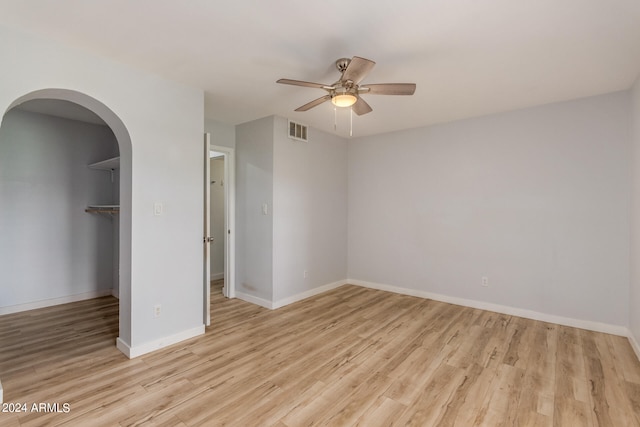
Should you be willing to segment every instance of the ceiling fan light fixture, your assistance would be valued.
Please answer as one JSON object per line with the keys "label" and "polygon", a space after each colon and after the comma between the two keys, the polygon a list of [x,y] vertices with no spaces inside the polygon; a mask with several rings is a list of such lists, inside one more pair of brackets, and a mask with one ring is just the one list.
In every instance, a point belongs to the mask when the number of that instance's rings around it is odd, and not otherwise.
{"label": "ceiling fan light fixture", "polygon": [[342,58],[336,61],[336,68],[341,74],[340,78],[331,85],[290,79],[279,79],[276,83],[326,90],[325,95],[295,109],[296,112],[307,111],[330,100],[335,107],[351,107],[352,112],[359,116],[369,113],[373,111],[370,105],[360,95],[364,94],[391,95],[413,95],[416,88],[415,83],[388,83],[360,85],[361,81],[365,78],[374,66],[376,62],[355,55],[352,59]]}
{"label": "ceiling fan light fixture", "polygon": [[339,94],[332,96],[331,100],[334,105],[338,107],[349,107],[357,102],[357,97],[350,93],[342,93],[344,94]]}

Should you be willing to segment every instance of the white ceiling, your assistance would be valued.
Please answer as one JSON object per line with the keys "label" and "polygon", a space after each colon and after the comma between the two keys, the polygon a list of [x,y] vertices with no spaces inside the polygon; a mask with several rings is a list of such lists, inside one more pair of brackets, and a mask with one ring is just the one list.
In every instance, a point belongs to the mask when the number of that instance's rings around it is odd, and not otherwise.
{"label": "white ceiling", "polygon": [[[417,87],[414,97],[364,95],[374,112],[353,119],[354,136],[375,134],[630,88],[640,71],[640,0],[362,0],[286,1],[242,0],[223,2],[207,0],[94,0],[0,0],[0,23],[34,32],[205,90],[205,113],[208,118],[233,125],[274,114],[286,117],[334,133],[334,108],[329,102],[304,113],[294,113],[295,108],[326,93],[322,90],[275,84],[279,77],[331,84],[339,77],[333,62],[340,57],[362,56],[378,63],[362,83],[415,82]],[[339,110],[337,134],[348,136],[348,110]]]}

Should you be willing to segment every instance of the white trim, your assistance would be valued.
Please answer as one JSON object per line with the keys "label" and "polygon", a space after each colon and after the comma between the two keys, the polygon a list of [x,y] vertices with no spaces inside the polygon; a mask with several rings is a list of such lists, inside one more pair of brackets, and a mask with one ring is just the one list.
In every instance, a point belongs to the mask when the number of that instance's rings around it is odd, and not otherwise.
{"label": "white trim", "polygon": [[273,309],[273,302],[248,294],[240,292],[235,292],[235,297],[244,301],[264,307],[269,309]]}
{"label": "white trim", "polygon": [[130,346],[123,341],[120,337],[117,337],[116,341],[116,345],[117,349],[121,351],[123,354],[129,358],[131,358],[130,353],[131,355],[131,350]]}
{"label": "white trim", "polygon": [[189,329],[173,335],[165,337],[133,347],[130,346],[118,337],[116,343],[117,348],[129,358],[131,359],[160,349],[197,336],[205,334],[205,326],[202,325],[195,328]]}
{"label": "white trim", "polygon": [[25,311],[59,305],[74,302],[107,296],[111,296],[113,292],[112,288],[106,290],[94,291],[45,300],[38,301],[22,304],[3,307],[0,307],[0,315],[10,314]]}
{"label": "white trim", "polygon": [[348,283],[359,286],[401,294],[419,297],[489,311],[557,324],[583,329],[615,335],[629,337],[629,330],[624,326],[614,325],[603,323],[548,314],[534,311],[496,304],[450,296],[423,291],[364,281],[355,279],[351,279],[346,282]]}
{"label": "white trim", "polygon": [[235,148],[210,144],[209,149],[225,154],[224,161],[224,180],[225,184],[224,188],[225,196],[225,270],[226,276],[224,292],[226,297],[231,298],[236,298],[235,273],[235,216],[236,204],[235,173]]}
{"label": "white trim", "polygon": [[345,285],[349,281],[343,280],[338,281],[321,286],[277,301],[272,304],[272,309],[277,309],[282,307],[305,299],[339,287]]}
{"label": "white trim", "polygon": [[217,273],[211,273],[210,276],[210,280],[216,280],[223,279],[224,277],[224,272],[221,272]]}
{"label": "white trim", "polygon": [[636,340],[633,334],[630,330],[628,330],[627,337],[632,348],[637,358],[640,360],[640,346]]}
{"label": "white trim", "polygon": [[1,381],[0,382],[0,404],[4,403],[3,402],[3,389]]}
{"label": "white trim", "polygon": [[203,174],[204,180],[203,184],[204,188],[203,195],[203,236],[204,234],[203,251],[204,258],[203,267],[203,322],[206,326],[210,326],[211,322],[211,312],[210,308],[211,298],[210,290],[211,260],[211,212],[211,154],[211,147],[210,149],[211,133],[204,133],[204,151]]}
{"label": "white trim", "polygon": [[228,156],[226,156],[225,171],[225,176],[227,180],[226,192],[226,210],[227,230],[229,230],[226,236],[226,251],[227,257],[225,266],[226,274],[225,286],[226,296],[234,299],[236,290],[236,263],[235,259],[236,243],[236,230],[235,226],[236,206],[236,190],[235,149],[231,148],[228,152]]}
{"label": "white trim", "polygon": [[285,306],[305,299],[328,291],[339,287],[349,283],[347,280],[341,280],[335,282],[320,286],[298,294],[274,302],[248,294],[240,292],[236,292],[236,298],[264,307],[271,310],[274,310]]}

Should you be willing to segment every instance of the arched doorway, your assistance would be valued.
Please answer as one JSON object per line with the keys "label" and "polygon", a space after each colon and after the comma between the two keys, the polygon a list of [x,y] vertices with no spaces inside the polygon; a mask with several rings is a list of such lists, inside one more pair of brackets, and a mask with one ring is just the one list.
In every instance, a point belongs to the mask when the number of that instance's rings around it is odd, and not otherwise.
{"label": "arched doorway", "polygon": [[119,262],[119,332],[118,343],[126,344],[131,342],[131,233],[132,229],[131,212],[131,156],[132,151],[131,140],[128,130],[120,118],[108,107],[91,96],[73,90],[49,88],[31,92],[20,97],[4,109],[3,120],[7,112],[28,101],[39,100],[56,100],[69,102],[87,109],[102,119],[111,130],[117,142],[120,156],[119,197],[120,201],[118,234]]}

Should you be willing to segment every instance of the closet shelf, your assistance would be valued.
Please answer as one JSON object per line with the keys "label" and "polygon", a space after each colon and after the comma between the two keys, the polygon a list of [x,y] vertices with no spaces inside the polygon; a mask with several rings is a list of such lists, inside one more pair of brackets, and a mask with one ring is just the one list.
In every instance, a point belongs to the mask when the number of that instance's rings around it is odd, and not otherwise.
{"label": "closet shelf", "polygon": [[88,165],[88,167],[92,169],[112,171],[120,168],[120,156],[112,158],[108,159],[94,163]]}

